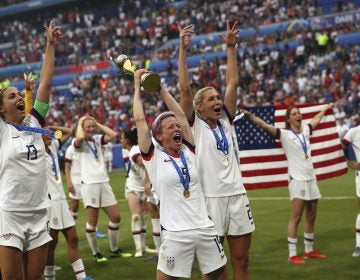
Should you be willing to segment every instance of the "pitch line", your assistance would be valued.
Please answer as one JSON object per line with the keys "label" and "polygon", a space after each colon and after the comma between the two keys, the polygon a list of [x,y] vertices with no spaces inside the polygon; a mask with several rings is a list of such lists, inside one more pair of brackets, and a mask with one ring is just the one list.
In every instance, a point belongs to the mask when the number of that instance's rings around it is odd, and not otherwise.
{"label": "pitch line", "polygon": [[[263,201],[280,200],[289,200],[289,197],[256,197],[252,198],[249,198],[249,200],[252,200],[257,201],[255,200]],[[355,194],[354,196],[341,196],[321,197],[320,200],[351,200],[356,198]]]}

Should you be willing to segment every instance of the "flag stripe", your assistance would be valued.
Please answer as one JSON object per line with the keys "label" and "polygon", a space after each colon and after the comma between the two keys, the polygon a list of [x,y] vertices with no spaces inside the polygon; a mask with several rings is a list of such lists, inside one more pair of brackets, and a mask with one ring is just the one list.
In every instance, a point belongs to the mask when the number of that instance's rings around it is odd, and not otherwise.
{"label": "flag stripe", "polygon": [[[288,165],[286,157],[281,147],[281,143],[277,141],[264,130],[258,127],[248,120],[241,119],[234,123],[234,133],[238,144],[240,161],[240,167],[244,184],[247,189],[268,188],[284,186],[288,186]],[[318,181],[345,174],[347,170],[346,161],[344,157],[336,126],[335,118],[332,110],[328,110],[310,137],[311,155],[316,174]],[[246,108],[270,124],[280,128],[285,128],[285,116],[286,106],[265,106]],[[302,115],[302,121],[303,125],[310,123],[315,115],[323,109],[326,105],[318,105],[304,104],[298,106]]]}

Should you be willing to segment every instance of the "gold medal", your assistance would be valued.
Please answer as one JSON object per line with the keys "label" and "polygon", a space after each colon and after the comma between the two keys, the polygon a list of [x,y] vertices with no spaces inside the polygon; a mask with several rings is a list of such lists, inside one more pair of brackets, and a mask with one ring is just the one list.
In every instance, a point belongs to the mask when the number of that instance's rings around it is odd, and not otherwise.
{"label": "gold medal", "polygon": [[308,160],[309,158],[309,157],[306,153],[305,155],[305,160]]}
{"label": "gold medal", "polygon": [[62,131],[58,130],[57,129],[54,133],[54,137],[57,139],[60,139],[62,136]]}
{"label": "gold medal", "polygon": [[185,198],[189,198],[190,196],[190,192],[187,188],[187,190],[185,190],[184,189],[183,194]]}

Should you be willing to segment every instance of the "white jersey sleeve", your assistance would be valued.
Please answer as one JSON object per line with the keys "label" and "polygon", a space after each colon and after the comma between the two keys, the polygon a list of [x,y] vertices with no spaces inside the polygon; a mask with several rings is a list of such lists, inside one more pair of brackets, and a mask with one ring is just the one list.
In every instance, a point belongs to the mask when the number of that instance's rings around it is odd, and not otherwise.
{"label": "white jersey sleeve", "polygon": [[[189,148],[183,145],[183,150],[190,176],[190,183],[189,187],[190,195],[187,199],[183,194],[184,189],[179,176],[171,160],[169,155],[157,147],[152,145],[148,154],[142,154],[144,160],[144,164],[149,174],[150,179],[155,187],[156,194],[160,200],[160,222],[163,228],[170,231],[181,231],[212,226],[213,224],[208,215],[206,208],[205,201],[196,167],[196,161],[194,152],[189,150]],[[171,157],[177,164],[182,171],[185,167],[180,157],[175,155]]]}
{"label": "white jersey sleeve", "polygon": [[[217,142],[212,130],[208,124],[196,115],[192,127],[192,131],[194,136],[196,147],[196,156],[198,169],[200,176],[200,180],[206,197],[223,197],[246,193],[243,183],[239,167],[239,163],[234,146],[232,135],[231,125],[226,115],[220,120],[222,126],[224,130],[225,136],[228,143],[228,154],[224,154]],[[222,140],[222,138],[218,126],[214,131]]]}
{"label": "white jersey sleeve", "polygon": [[[45,170],[46,160],[46,153],[44,144],[40,133],[36,133],[23,131],[19,131],[13,126],[6,123],[0,118],[0,205],[1,209],[8,211],[23,211],[44,209],[50,206],[50,202],[47,193],[46,174]],[[24,122],[27,126],[36,127],[41,127],[40,122],[44,122],[40,115],[34,116],[37,112],[33,112],[25,118]]]}
{"label": "white jersey sleeve", "polygon": [[357,162],[359,162],[360,160],[360,126],[359,126],[349,129],[345,135],[343,140],[351,144],[354,150]]}

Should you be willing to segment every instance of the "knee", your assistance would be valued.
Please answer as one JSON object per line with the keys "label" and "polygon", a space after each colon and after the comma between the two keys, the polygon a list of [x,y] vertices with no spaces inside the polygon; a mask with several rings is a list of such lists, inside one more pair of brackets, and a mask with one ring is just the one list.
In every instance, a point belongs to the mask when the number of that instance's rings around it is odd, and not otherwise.
{"label": "knee", "polygon": [[249,262],[249,258],[248,254],[242,254],[244,255],[238,254],[236,254],[231,257],[232,266],[235,267],[241,268],[242,271],[246,271],[248,268]]}
{"label": "knee", "polygon": [[121,218],[120,214],[114,214],[116,215],[112,215],[110,218],[110,221],[114,223],[119,223],[121,222]]}
{"label": "knee", "polygon": [[76,247],[78,244],[79,239],[77,235],[76,234],[72,236],[69,238],[69,246],[72,247]]}

